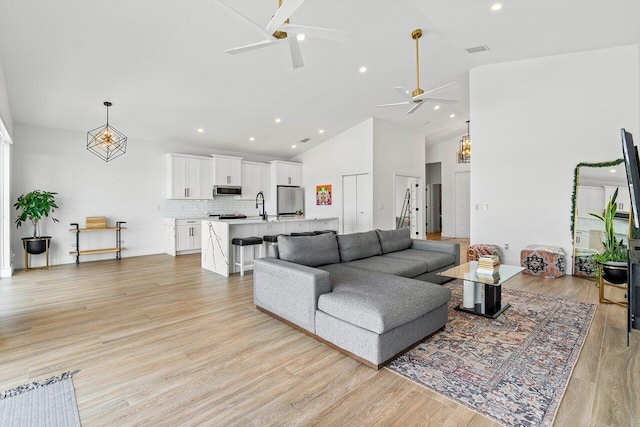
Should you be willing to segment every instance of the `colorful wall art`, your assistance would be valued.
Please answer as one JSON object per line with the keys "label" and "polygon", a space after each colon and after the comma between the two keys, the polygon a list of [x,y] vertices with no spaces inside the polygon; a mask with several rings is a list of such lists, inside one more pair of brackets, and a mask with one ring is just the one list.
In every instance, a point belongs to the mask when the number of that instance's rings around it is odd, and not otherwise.
{"label": "colorful wall art", "polygon": [[325,185],[320,185],[316,186],[316,205],[332,205],[332,185],[327,184]]}

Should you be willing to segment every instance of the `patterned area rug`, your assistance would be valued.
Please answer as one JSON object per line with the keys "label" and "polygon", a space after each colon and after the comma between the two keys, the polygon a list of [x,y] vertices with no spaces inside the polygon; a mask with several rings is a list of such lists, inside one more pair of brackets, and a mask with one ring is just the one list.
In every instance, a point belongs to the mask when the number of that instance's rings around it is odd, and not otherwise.
{"label": "patterned area rug", "polygon": [[551,426],[595,313],[596,305],[538,295],[516,290],[502,289],[502,299],[512,305],[496,320],[476,316],[454,310],[455,306],[462,303],[462,281],[457,280],[446,284],[453,292],[449,307],[449,319],[445,328],[390,364],[389,369],[485,416],[505,426]]}
{"label": "patterned area rug", "polygon": [[43,380],[30,383],[0,393],[0,426],[11,426],[72,427],[81,425],[76,401],[72,378],[79,370],[75,370]]}

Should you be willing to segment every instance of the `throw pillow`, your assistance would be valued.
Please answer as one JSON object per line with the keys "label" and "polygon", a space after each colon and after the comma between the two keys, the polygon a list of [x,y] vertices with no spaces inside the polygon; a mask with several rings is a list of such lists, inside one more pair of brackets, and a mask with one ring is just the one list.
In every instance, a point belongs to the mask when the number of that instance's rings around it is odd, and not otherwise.
{"label": "throw pillow", "polygon": [[412,240],[410,236],[410,229],[407,227],[396,230],[376,230],[380,243],[383,254],[404,250],[410,248],[412,244]]}
{"label": "throw pillow", "polygon": [[338,235],[337,238],[341,262],[347,262],[382,254],[379,240],[376,232],[373,229],[372,231],[342,235]]}
{"label": "throw pillow", "polygon": [[279,258],[286,261],[313,267],[340,262],[340,256],[335,235],[331,233],[312,236],[278,236],[278,248]]}

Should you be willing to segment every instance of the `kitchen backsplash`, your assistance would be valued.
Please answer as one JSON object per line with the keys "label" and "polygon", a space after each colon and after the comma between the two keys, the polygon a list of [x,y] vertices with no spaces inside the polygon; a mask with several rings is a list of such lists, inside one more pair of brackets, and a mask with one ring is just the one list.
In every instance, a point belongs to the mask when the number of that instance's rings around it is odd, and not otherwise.
{"label": "kitchen backsplash", "polygon": [[210,214],[243,214],[249,216],[253,216],[258,215],[258,209],[255,208],[255,202],[250,200],[241,200],[230,198],[218,198],[214,200],[182,200],[170,199],[166,200],[166,216],[178,218],[197,218],[206,217]]}

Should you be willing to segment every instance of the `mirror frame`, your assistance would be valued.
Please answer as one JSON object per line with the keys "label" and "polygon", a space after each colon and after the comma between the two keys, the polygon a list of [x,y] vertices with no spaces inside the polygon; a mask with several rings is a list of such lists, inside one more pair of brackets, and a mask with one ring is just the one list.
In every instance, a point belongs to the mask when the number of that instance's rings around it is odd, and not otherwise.
{"label": "mirror frame", "polygon": [[571,215],[570,230],[572,234],[573,246],[573,252],[575,252],[575,230],[576,208],[576,203],[577,193],[579,181],[579,171],[580,167],[591,167],[602,168],[616,166],[622,163],[624,163],[624,159],[621,158],[611,161],[595,163],[584,162],[578,163],[574,170],[573,183],[573,190],[571,200]]}

